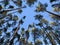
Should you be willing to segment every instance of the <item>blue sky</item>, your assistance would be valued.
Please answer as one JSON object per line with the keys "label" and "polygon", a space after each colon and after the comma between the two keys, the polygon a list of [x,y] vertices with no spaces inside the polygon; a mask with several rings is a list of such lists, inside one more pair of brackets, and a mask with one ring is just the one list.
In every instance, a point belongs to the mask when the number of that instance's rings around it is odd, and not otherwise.
{"label": "blue sky", "polygon": [[[50,0],[38,0],[37,4],[36,2],[35,5],[32,7],[28,7],[27,5],[27,8],[22,9],[23,11],[20,15],[17,11],[15,14],[16,15],[18,15],[20,19],[21,18],[24,16],[26,16],[26,20],[25,18],[23,25],[20,27],[25,27],[23,28],[27,29],[28,25],[34,22],[37,23],[38,21],[34,19],[34,17],[36,14],[40,14],[44,16],[44,18],[48,19],[49,21],[50,19],[48,13],[44,12],[41,12],[37,13],[33,11],[36,9],[36,5],[37,6],[39,1],[43,3],[44,5],[44,3],[48,3],[48,5],[47,10],[51,11],[51,9],[52,9],[50,4],[49,1]],[[13,3],[11,1],[11,6],[13,4],[17,9],[17,6]],[[23,5],[26,5],[24,2]]]}

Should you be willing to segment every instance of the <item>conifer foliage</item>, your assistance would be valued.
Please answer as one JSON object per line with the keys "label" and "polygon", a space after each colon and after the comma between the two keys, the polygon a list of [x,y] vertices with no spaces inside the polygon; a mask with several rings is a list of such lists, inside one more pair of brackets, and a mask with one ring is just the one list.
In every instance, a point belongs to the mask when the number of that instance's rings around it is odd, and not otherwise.
{"label": "conifer foliage", "polygon": [[[0,45],[51,45],[49,44],[54,45],[60,45],[60,13],[59,15],[60,11],[60,3],[56,3],[54,4],[52,3],[60,0],[49,0],[52,8],[53,8],[53,12],[47,10],[47,7],[50,5],[46,3],[44,4],[37,0],[1,0],[0,3],[1,3],[0,6]],[[22,16],[21,14],[23,13],[23,9],[28,8],[26,7],[30,7],[30,8],[34,6],[35,6],[36,3],[38,3],[35,8],[34,11],[34,12],[38,13],[32,18],[34,18],[36,22],[37,19],[39,21],[37,23],[33,22],[32,24],[29,24],[27,29],[26,30],[23,26],[21,29],[21,27],[24,23],[25,18],[26,20],[27,15],[26,15],[22,17],[23,18],[19,17],[18,13]],[[42,13],[47,12],[49,16],[53,21],[47,21],[49,20],[43,17],[45,16],[39,13],[41,12]],[[14,5],[11,5],[12,2]],[[17,15],[15,14],[17,11]],[[31,38],[32,41],[30,41]],[[53,13],[54,12],[56,13]],[[31,20],[30,21],[31,23]]]}

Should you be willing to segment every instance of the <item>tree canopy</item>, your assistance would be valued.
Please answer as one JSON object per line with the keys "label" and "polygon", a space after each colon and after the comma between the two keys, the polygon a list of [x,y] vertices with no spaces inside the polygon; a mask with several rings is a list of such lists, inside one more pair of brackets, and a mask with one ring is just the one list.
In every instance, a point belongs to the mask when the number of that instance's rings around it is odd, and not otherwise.
{"label": "tree canopy", "polygon": [[[47,7],[50,5],[47,3],[43,3],[39,1],[41,0],[1,0],[0,3],[0,45],[51,45],[49,44],[54,45],[60,45],[60,0],[49,0],[49,4],[50,3],[53,10],[53,12],[48,10]],[[33,7],[35,6],[35,8],[33,8],[35,13],[37,13],[32,17],[36,20],[35,21],[37,20],[39,22],[34,23],[36,22],[32,22],[32,23],[28,25],[27,29],[21,26],[23,25],[25,20],[27,16],[28,15],[23,15],[22,17],[23,10],[28,7],[32,8]],[[50,17],[48,17],[44,18],[44,14],[42,13],[44,13]],[[49,18],[53,21],[49,21],[48,19]],[[18,15],[21,14],[22,18]],[[17,15],[15,14],[17,11]],[[27,21],[26,25],[28,23]],[[30,41],[31,38],[32,41]],[[24,12],[27,13],[29,12]],[[30,11],[32,11],[31,9]],[[30,16],[32,16],[31,14]],[[30,21],[31,23],[31,20]]]}

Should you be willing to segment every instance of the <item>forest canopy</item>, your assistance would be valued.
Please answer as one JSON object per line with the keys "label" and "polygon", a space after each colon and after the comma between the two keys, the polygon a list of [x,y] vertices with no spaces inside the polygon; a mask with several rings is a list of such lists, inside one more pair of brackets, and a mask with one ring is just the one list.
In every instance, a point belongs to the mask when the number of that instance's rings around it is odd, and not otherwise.
{"label": "forest canopy", "polygon": [[0,0],[0,45],[60,45],[60,0]]}

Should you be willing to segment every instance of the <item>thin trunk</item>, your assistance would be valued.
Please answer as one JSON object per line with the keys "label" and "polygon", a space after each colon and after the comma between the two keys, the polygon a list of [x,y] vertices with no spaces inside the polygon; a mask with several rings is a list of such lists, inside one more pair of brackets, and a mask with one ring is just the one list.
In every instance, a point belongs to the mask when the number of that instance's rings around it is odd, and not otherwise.
{"label": "thin trunk", "polygon": [[52,45],[56,45],[56,43],[49,33],[46,34],[52,44]]}
{"label": "thin trunk", "polygon": [[34,45],[35,43],[35,30],[34,32]]}
{"label": "thin trunk", "polygon": [[[20,7],[15,9],[4,9],[1,11],[0,12],[1,14],[5,13],[6,15],[5,15],[1,18],[5,18],[7,15],[7,12],[17,10],[21,10],[21,8],[25,8],[25,6],[22,6],[24,7]],[[12,12],[10,14],[14,13],[16,12]]]}
{"label": "thin trunk", "polygon": [[26,40],[24,40],[24,45],[26,45]]}
{"label": "thin trunk", "polygon": [[46,10],[44,10],[50,14],[52,14],[60,18],[60,15],[53,13],[49,11]]}
{"label": "thin trunk", "polygon": [[52,33],[60,45],[60,40],[57,35],[56,33],[52,32]]}
{"label": "thin trunk", "polygon": [[14,39],[16,35],[18,30],[19,30],[20,26],[20,23],[19,23],[17,28],[16,31],[15,31],[13,36],[12,39],[9,40],[9,45],[11,44],[11,43]]}

